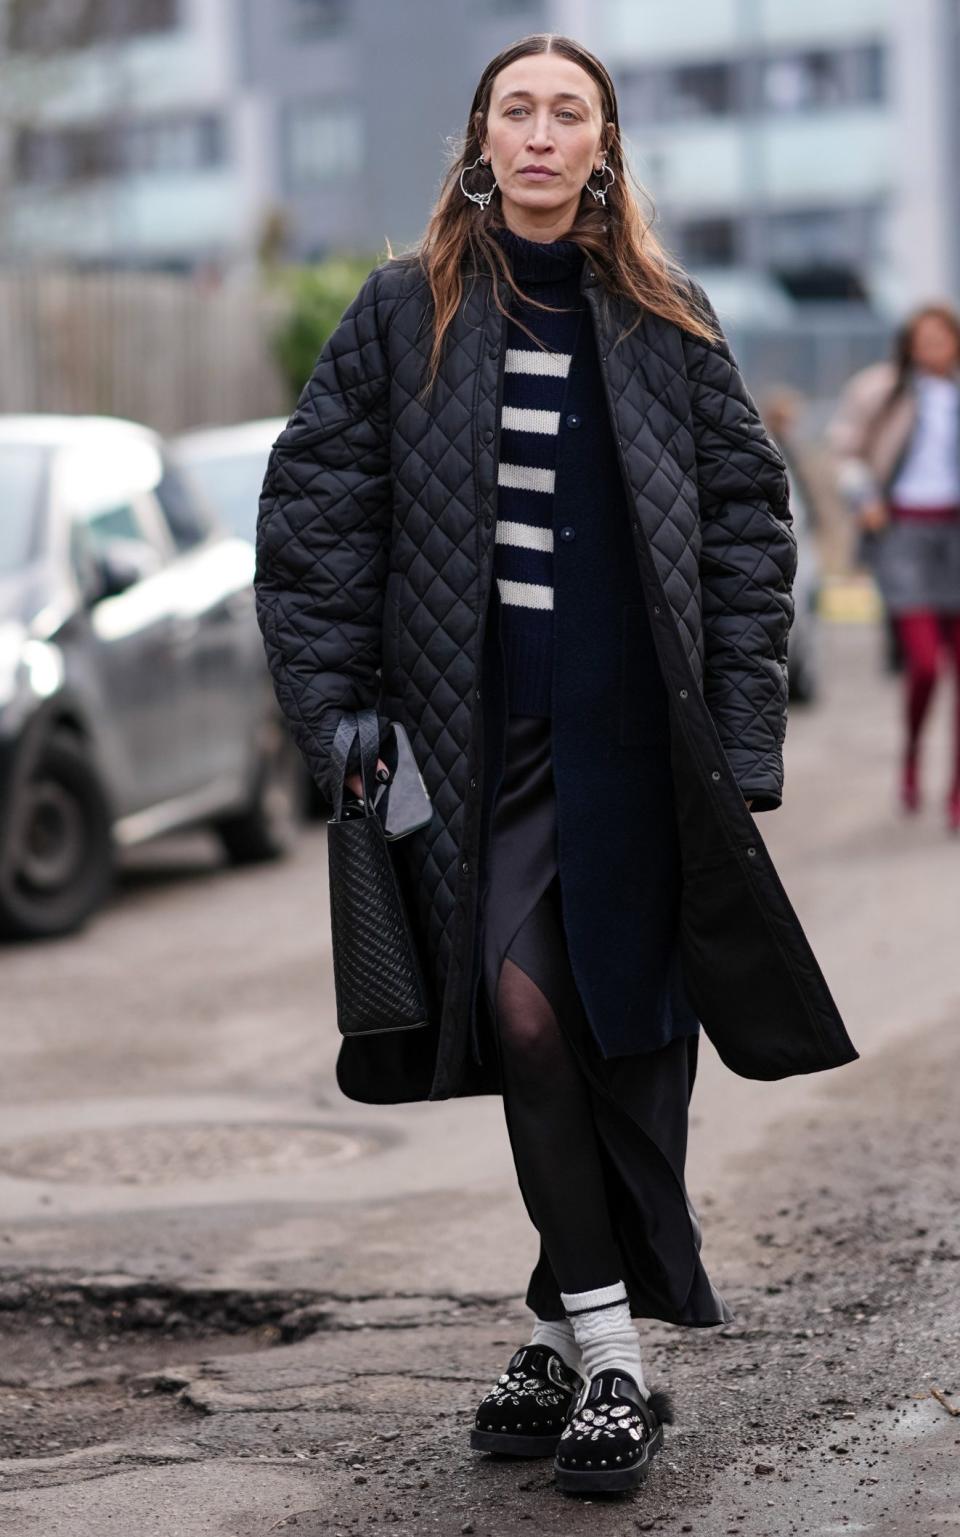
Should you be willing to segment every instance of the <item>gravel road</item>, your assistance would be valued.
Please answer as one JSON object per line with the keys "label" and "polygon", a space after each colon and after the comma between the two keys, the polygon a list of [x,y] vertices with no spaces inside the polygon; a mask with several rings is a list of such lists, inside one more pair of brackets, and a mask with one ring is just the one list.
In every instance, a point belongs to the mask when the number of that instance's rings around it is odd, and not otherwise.
{"label": "gravel road", "polygon": [[942,699],[928,754],[930,805],[914,822],[897,817],[892,797],[898,694],[879,668],[880,640],[868,627],[834,625],[826,633],[828,690],[822,705],[790,720],[785,809],[760,824],[861,1052],[861,1061],[830,1074],[761,1085],[734,1077],[705,1043],[693,1106],[688,1174],[710,1273],[737,1316],[721,1330],[641,1324],[647,1381],[673,1390],[678,1416],[644,1489],[625,1499],[575,1501],[553,1491],[549,1465],[482,1459],[465,1444],[474,1405],[526,1330],[521,1294],[536,1247],[515,1188],[498,1100],[377,1109],[344,1102],[335,1088],[323,829],[312,828],[284,867],[231,873],[205,838],[178,839],[131,856],[112,906],[80,937],[0,953],[5,1022],[0,1079],[0,1531],[27,1537],[294,1533],[511,1534],[741,1533],[745,1536],[845,1532],[942,1537],[960,1529],[960,1349],[960,1019],[956,940],[958,843],[941,830],[948,702]]}

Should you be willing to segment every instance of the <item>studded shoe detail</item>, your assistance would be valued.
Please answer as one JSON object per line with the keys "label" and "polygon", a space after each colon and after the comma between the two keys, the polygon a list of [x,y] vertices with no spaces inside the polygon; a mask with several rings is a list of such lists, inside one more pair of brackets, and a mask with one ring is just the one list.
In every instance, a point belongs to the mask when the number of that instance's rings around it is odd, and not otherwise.
{"label": "studded shoe detail", "polygon": [[663,1425],[674,1421],[673,1401],[667,1390],[654,1390],[646,1400],[632,1377],[619,1368],[608,1368],[590,1379],[561,1435],[555,1458],[555,1480],[558,1488],[567,1492],[592,1492],[624,1490],[634,1487],[646,1477],[653,1456],[663,1448]]}
{"label": "studded shoe detail", "polygon": [[520,1457],[541,1457],[553,1455],[568,1417],[585,1385],[583,1378],[569,1367],[557,1352],[543,1345],[526,1345],[517,1350],[494,1386],[480,1402],[469,1442],[474,1449]]}

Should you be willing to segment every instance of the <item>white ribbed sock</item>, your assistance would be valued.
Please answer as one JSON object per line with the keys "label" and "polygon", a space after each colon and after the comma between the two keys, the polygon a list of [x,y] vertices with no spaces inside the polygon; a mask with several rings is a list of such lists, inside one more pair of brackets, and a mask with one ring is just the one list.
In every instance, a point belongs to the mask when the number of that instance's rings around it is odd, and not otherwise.
{"label": "white ribbed sock", "polygon": [[536,1314],[534,1327],[529,1344],[542,1344],[556,1351],[570,1368],[579,1372],[581,1355],[572,1324],[566,1319],[558,1321],[542,1320]]}
{"label": "white ribbed sock", "polygon": [[582,1356],[581,1373],[588,1379],[609,1367],[620,1367],[633,1378],[645,1398],[650,1396],[643,1377],[639,1337],[631,1319],[625,1286],[622,1280],[609,1286],[572,1294],[561,1293],[561,1300],[570,1320]]}

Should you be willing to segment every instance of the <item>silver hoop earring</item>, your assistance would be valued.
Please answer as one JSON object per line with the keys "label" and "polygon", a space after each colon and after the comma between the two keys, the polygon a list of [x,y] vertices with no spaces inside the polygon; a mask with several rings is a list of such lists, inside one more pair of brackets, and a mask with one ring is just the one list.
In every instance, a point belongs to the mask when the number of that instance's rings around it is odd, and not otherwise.
{"label": "silver hoop earring", "polygon": [[478,204],[481,208],[485,208],[489,203],[498,184],[495,178],[490,189],[482,192],[471,192],[464,185],[463,178],[466,171],[473,170],[476,166],[487,164],[480,155],[475,162],[468,166],[464,166],[460,175],[460,187],[466,197]]}
{"label": "silver hoop earring", "polygon": [[598,174],[607,174],[611,178],[609,183],[598,188],[591,187],[589,179],[585,185],[586,189],[592,194],[597,202],[605,206],[607,192],[616,180],[613,170],[607,164],[605,155]]}

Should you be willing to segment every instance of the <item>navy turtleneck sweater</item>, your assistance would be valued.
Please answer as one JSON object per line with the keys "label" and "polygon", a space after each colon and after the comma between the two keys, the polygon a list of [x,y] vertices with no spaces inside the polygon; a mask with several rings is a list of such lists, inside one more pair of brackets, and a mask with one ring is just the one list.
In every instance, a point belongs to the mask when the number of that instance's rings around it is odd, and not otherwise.
{"label": "navy turtleneck sweater", "polygon": [[[534,298],[566,312],[549,314],[511,297],[499,438],[498,506],[494,566],[500,605],[500,623],[509,710],[514,714],[551,715],[553,600],[554,497],[558,442],[569,375],[585,310],[579,288],[584,251],[571,239],[537,243],[501,226],[491,229],[507,255],[515,281]],[[515,323],[518,317],[549,350],[544,351]]]}

